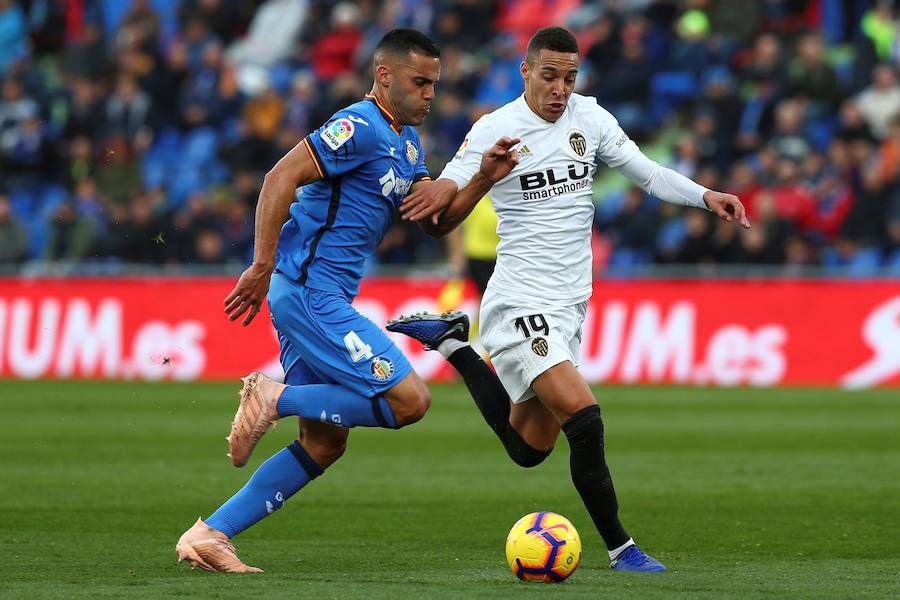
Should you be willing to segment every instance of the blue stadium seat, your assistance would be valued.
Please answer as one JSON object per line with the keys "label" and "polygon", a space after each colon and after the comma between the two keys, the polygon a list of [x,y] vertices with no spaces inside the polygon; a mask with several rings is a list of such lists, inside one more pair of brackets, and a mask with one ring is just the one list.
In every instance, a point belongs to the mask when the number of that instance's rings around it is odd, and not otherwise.
{"label": "blue stadium seat", "polygon": [[701,90],[696,77],[688,71],[666,71],[655,74],[650,80],[651,106],[651,112],[656,122],[662,122],[670,112],[684,103],[699,96]]}
{"label": "blue stadium seat", "polygon": [[686,237],[687,231],[685,221],[681,218],[672,219],[662,224],[657,232],[656,245],[659,251],[663,253],[668,253],[675,252],[681,245]]}

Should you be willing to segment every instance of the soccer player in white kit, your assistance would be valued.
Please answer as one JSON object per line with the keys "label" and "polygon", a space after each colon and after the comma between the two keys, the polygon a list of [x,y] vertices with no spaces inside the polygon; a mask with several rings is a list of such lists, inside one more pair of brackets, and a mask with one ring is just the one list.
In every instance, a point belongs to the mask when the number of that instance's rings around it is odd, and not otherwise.
{"label": "soccer player in white kit", "polygon": [[649,193],[669,202],[715,211],[722,219],[750,227],[738,197],[707,189],[646,157],[607,111],[592,98],[573,93],[580,60],[576,39],[564,28],[547,27],[532,36],[521,71],[526,90],[522,96],[477,121],[438,180],[408,196],[400,209],[406,219],[418,221],[428,233],[441,236],[461,223],[483,195],[489,191],[498,219],[498,260],[481,305],[481,340],[496,370],[496,376],[467,343],[467,319],[463,314],[417,315],[390,322],[388,329],[406,334],[441,352],[462,375],[482,414],[517,464],[531,468],[548,456],[562,428],[571,446],[571,478],[608,549],[612,568],[624,571],[663,571],[666,567],[637,547],[618,519],[615,493],[604,452],[603,426],[597,401],[577,368],[582,326],[592,288],[590,237],[593,217],[592,182],[599,162],[603,161]]}

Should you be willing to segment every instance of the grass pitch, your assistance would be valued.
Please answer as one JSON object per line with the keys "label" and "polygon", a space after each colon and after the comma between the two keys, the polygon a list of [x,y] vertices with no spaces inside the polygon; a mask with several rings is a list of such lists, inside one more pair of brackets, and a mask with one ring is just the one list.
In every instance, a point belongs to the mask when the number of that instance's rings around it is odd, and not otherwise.
{"label": "grass pitch", "polygon": [[[2,598],[200,597],[205,598],[556,598],[888,598],[900,594],[900,395],[896,391],[846,392],[841,391],[662,388],[598,388],[607,429],[608,456],[618,492],[623,522],[639,543],[671,568],[663,575],[624,575],[608,570],[605,549],[569,480],[567,446],[563,437],[547,462],[532,470],[519,469],[508,460],[461,385],[434,386],[433,409],[421,423],[400,431],[354,429],[345,457],[273,515],[235,539],[241,558],[266,570],[263,575],[231,576],[194,571],[175,562],[174,543],[198,515],[207,516],[239,487],[259,463],[293,438],[295,425],[287,419],[266,436],[246,469],[234,469],[226,458],[225,436],[236,404],[238,385],[5,381],[0,388],[0,592]],[[509,572],[502,553],[506,532],[520,516],[542,508],[567,515],[580,531],[584,546],[583,564],[568,582],[554,586],[519,583]]]}

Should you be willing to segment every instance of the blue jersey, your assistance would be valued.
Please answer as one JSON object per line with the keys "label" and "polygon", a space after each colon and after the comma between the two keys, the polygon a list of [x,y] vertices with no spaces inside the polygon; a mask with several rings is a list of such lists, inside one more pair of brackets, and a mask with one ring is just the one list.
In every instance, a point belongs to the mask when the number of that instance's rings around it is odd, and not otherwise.
{"label": "blue jersey", "polygon": [[417,132],[411,126],[399,127],[389,112],[379,105],[371,94],[366,99],[337,112],[329,122],[303,140],[323,178],[298,190],[298,201],[290,206],[290,219],[282,228],[276,256],[276,270],[306,287],[340,294],[352,300],[357,294],[366,259],[372,255],[390,226],[395,209],[407,194],[412,184],[429,176],[424,164],[424,154]]}

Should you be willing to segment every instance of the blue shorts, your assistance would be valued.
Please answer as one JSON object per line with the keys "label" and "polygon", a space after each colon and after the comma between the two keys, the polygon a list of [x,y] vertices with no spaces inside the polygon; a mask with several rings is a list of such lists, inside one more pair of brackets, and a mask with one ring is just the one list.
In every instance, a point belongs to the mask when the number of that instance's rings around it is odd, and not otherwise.
{"label": "blue shorts", "polygon": [[269,309],[281,344],[280,360],[285,372],[285,383],[292,385],[319,383],[331,383],[338,384],[366,397],[377,397],[404,379],[412,370],[411,363],[379,327],[356,311],[342,295],[308,288],[277,272],[272,275],[268,298]]}

